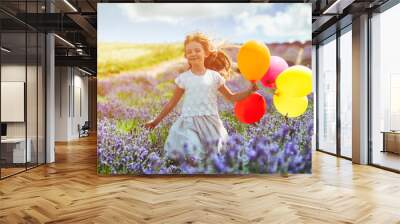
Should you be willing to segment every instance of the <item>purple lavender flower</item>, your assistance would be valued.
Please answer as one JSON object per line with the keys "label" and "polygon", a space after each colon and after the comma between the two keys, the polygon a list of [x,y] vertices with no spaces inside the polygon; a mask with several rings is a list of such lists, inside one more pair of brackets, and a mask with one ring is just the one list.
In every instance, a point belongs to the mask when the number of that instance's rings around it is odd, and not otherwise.
{"label": "purple lavender flower", "polygon": [[140,163],[131,163],[127,166],[127,170],[130,172],[135,173],[140,173],[142,171],[142,167]]}
{"label": "purple lavender flower", "polygon": [[251,149],[250,148],[247,152],[247,157],[248,155],[249,160],[254,160],[256,158],[257,154],[257,152],[255,150]]}
{"label": "purple lavender flower", "polygon": [[218,174],[219,173],[223,173],[227,170],[226,169],[223,159],[220,156],[214,155],[212,160],[213,162],[214,167]]}
{"label": "purple lavender flower", "polygon": [[285,156],[288,157],[294,156],[298,154],[298,146],[296,145],[292,142],[287,142],[285,145]]}
{"label": "purple lavender flower", "polygon": [[[166,156],[163,150],[164,142],[169,129],[179,114],[179,109],[175,110],[154,130],[143,129],[140,125],[152,118],[161,110],[167,99],[158,100],[156,96],[165,95],[165,89],[169,89],[173,84],[169,81],[178,74],[172,72],[156,78],[144,76],[121,75],[109,79],[99,80],[98,87],[99,101],[98,106],[98,127],[97,150],[99,171],[107,174],[140,173],[152,174],[157,173],[229,173],[266,172],[270,173],[283,172],[311,172],[311,141],[313,130],[313,114],[312,107],[313,99],[311,93],[309,97],[309,107],[304,115],[293,119],[285,119],[271,107],[267,114],[255,125],[244,125],[237,121],[233,113],[233,103],[228,103],[218,96],[219,111],[223,113],[221,117],[230,137],[227,142],[223,142],[223,151],[217,152],[215,146],[221,143],[216,140],[212,141],[205,151],[200,153],[201,156],[191,155],[188,145]],[[233,91],[240,91],[246,87],[242,77],[238,76],[226,82]],[[272,93],[259,91],[266,100],[268,105],[272,103]],[[150,142],[149,135],[153,136]]]}
{"label": "purple lavender flower", "polygon": [[269,150],[270,148],[270,153],[274,154],[278,152],[279,150],[279,146],[275,143],[274,143],[270,145]]}
{"label": "purple lavender flower", "polygon": [[269,162],[268,167],[268,173],[276,173],[278,170],[278,158],[274,157],[273,156]]}
{"label": "purple lavender flower", "polygon": [[304,163],[304,158],[300,155],[298,155],[294,157],[294,159],[289,162],[288,171],[288,172],[293,173],[298,173],[303,170],[305,164]]}
{"label": "purple lavender flower", "polygon": [[312,136],[313,134],[313,121],[309,121],[307,124],[307,132],[308,136]]}

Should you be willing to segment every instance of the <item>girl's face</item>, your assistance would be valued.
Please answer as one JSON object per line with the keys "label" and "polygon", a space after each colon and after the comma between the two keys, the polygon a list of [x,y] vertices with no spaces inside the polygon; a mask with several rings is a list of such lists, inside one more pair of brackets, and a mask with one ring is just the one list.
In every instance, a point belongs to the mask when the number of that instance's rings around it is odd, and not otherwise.
{"label": "girl's face", "polygon": [[192,41],[188,43],[185,48],[185,55],[190,65],[197,64],[204,65],[204,61],[206,56],[207,56],[205,50],[204,52],[203,46],[199,43],[195,41]]}

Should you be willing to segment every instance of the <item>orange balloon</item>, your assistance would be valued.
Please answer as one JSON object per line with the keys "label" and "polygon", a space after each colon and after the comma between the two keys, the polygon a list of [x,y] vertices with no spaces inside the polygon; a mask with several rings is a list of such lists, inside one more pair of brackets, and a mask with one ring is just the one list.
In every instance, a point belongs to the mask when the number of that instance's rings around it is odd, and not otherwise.
{"label": "orange balloon", "polygon": [[267,46],[263,43],[257,41],[251,40],[242,45],[240,49],[237,57],[238,65],[240,71],[244,78],[248,80],[259,80],[265,75],[268,70],[270,63],[270,52]]}

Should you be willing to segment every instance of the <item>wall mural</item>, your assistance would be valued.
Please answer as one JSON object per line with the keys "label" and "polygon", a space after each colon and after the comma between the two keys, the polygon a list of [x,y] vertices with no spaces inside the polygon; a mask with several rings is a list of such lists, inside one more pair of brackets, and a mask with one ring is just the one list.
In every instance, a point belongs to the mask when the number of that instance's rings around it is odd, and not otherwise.
{"label": "wall mural", "polygon": [[311,62],[311,4],[237,3],[175,3],[171,4],[149,3],[125,3],[115,4],[103,3],[98,5],[98,128],[97,149],[98,157],[97,170],[99,175],[189,174],[248,174],[252,173],[279,174],[311,173],[311,144],[313,132],[313,108]]}

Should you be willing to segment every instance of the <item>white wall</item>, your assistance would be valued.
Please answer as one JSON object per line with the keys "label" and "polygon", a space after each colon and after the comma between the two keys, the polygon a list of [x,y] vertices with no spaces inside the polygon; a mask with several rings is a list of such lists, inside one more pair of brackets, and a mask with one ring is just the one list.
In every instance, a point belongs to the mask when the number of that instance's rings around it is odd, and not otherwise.
{"label": "white wall", "polygon": [[[25,120],[24,116],[25,100],[25,82],[9,82],[1,81],[1,122],[24,122]],[[36,105],[32,105],[33,108],[36,108]]]}
{"label": "white wall", "polygon": [[[10,65],[5,64],[1,66],[1,81],[18,81],[25,82],[25,76],[26,72],[25,69],[26,69],[25,65],[17,65],[19,64]],[[25,137],[25,122],[10,122],[12,123],[7,123],[7,136],[10,137]],[[1,108],[1,110],[7,110],[7,108]]]}
{"label": "white wall", "polygon": [[[45,144],[44,139],[44,133],[45,135],[44,127],[45,123],[44,118],[44,91],[45,93],[43,79],[44,75],[41,70],[41,66],[35,66],[13,63],[15,64],[3,64],[1,67],[1,82],[22,82],[26,83],[26,107],[24,102],[20,112],[24,114],[26,109],[26,120],[21,122],[7,122],[7,137],[12,138],[24,138],[25,134],[29,140],[30,138],[32,157],[32,161],[35,162],[38,157],[40,163],[44,163]],[[13,108],[7,107],[1,107],[2,112],[12,113]],[[20,90],[20,94],[24,94],[24,90]],[[7,97],[7,95],[2,95],[2,98]],[[27,76],[27,81],[25,80]]]}
{"label": "white wall", "polygon": [[56,132],[55,141],[67,141],[79,138],[78,128],[78,124],[82,126],[88,119],[88,78],[83,76],[84,74],[75,68],[67,67],[56,67],[56,89],[55,100],[56,114],[55,112],[56,120]]}
{"label": "white wall", "polygon": [[341,155],[350,158],[352,157],[352,138],[351,140],[352,132],[352,32],[351,30],[346,33],[342,34],[340,38],[340,122],[341,132],[340,143]]}
{"label": "white wall", "polygon": [[25,82],[25,75],[26,73],[25,68],[26,70],[25,64],[23,65],[11,65],[3,64],[1,67],[1,81],[20,81]]}
{"label": "white wall", "polygon": [[[75,108],[75,117],[73,125],[73,136],[78,139],[79,135],[77,127],[79,123],[80,127],[81,126],[86,122],[84,121],[88,121],[88,77],[83,75],[85,74],[81,72],[80,71],[75,69],[75,81],[74,83],[75,87],[80,88],[80,92],[81,96],[80,99],[75,96],[75,100],[80,100],[81,112],[80,114],[76,107]],[[76,102],[75,102],[75,104],[80,104]],[[76,91],[75,94],[77,94]]]}
{"label": "white wall", "polygon": [[69,101],[68,91],[69,93],[68,87],[69,89],[70,78],[68,74],[68,67],[56,67],[55,70],[55,141],[68,141],[68,119],[69,115],[68,110],[69,106],[68,99]]}

